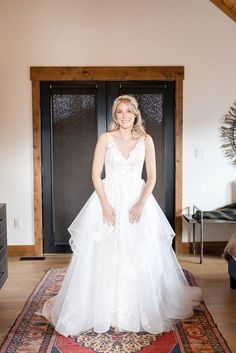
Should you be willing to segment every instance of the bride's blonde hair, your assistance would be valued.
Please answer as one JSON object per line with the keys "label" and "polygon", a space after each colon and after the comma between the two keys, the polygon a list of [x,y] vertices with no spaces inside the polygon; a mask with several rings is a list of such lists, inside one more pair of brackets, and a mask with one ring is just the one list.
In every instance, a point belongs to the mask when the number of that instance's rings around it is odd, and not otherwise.
{"label": "bride's blonde hair", "polygon": [[133,126],[131,132],[133,137],[136,138],[142,136],[146,136],[146,134],[145,129],[143,125],[143,121],[141,116],[140,109],[139,111],[137,100],[131,95],[122,95],[118,97],[117,97],[114,102],[112,108],[112,120],[109,126],[108,131],[114,131],[119,129],[119,125],[116,118],[116,114],[117,108],[120,103],[124,103],[127,104],[130,110],[135,116],[135,118]]}

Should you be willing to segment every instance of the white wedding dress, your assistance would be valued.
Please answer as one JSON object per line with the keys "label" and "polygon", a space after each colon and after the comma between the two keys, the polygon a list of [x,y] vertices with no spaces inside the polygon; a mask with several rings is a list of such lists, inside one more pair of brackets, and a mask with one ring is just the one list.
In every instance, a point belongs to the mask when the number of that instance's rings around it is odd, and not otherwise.
{"label": "white wedding dress", "polygon": [[73,251],[73,255],[63,282],[58,294],[47,301],[39,314],[47,318],[59,333],[65,336],[71,336],[92,328],[97,333],[107,332],[113,326],[119,331],[123,331],[159,333],[173,329],[172,322],[177,319],[183,319],[193,315],[193,307],[198,305],[201,295],[201,290],[197,287],[190,287],[171,247],[172,239],[175,234],[166,217],[152,194],[148,197],[139,221],[135,223],[130,223],[128,217],[128,211],[139,199],[145,183],[141,176],[145,155],[145,149],[144,138],[140,138],[127,158],[123,156],[110,133],[108,139],[105,166],[106,176],[103,180],[104,189],[110,204],[115,208],[115,226],[104,225],[101,205],[95,190],[68,229],[71,235],[70,244]]}

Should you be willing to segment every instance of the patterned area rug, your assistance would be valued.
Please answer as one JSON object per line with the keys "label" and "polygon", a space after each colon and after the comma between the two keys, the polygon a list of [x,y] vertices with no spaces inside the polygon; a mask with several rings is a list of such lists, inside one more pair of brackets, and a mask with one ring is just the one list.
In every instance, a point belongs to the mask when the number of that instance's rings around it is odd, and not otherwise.
{"label": "patterned area rug", "polygon": [[[203,301],[201,307],[195,311],[194,316],[177,324],[174,331],[159,335],[155,335],[144,332],[134,333],[116,333],[112,329],[106,333],[100,334],[95,333],[91,330],[85,332],[76,337],[66,338],[58,334],[47,322],[44,318],[34,314],[44,302],[46,300],[57,293],[65,274],[65,270],[60,270],[54,269],[48,271],[32,293],[21,313],[13,325],[7,337],[1,347],[0,353],[99,353],[177,353],[186,352],[229,353],[230,351],[225,341],[216,326]],[[190,285],[195,285],[193,277],[189,272],[184,271]]]}

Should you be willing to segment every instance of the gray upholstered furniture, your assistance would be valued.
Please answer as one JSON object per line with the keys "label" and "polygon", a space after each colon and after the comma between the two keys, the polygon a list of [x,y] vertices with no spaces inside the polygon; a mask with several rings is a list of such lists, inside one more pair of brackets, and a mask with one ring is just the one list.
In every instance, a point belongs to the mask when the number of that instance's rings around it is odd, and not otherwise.
{"label": "gray upholstered furniture", "polygon": [[6,280],[8,276],[8,270],[7,251],[7,235],[6,216],[6,204],[0,203],[0,288],[2,287]]}

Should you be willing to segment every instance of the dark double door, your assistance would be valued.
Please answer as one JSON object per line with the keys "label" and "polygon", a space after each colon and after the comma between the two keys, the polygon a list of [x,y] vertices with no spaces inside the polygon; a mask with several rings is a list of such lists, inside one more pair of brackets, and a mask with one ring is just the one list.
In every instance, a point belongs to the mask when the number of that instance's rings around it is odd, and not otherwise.
{"label": "dark double door", "polygon": [[[42,191],[43,205],[43,235],[44,253],[58,253],[71,252],[68,244],[69,236],[67,228],[81,209],[94,189],[91,177],[93,155],[98,135],[107,130],[111,119],[111,109],[114,99],[121,94],[133,94],[138,101],[147,132],[153,137],[156,150],[157,174],[157,181],[153,193],[174,229],[175,181],[175,88],[174,82],[147,81],[103,82],[41,82],[41,119],[42,141],[42,175],[43,187]],[[146,175],[144,167],[143,178],[145,179]]]}

